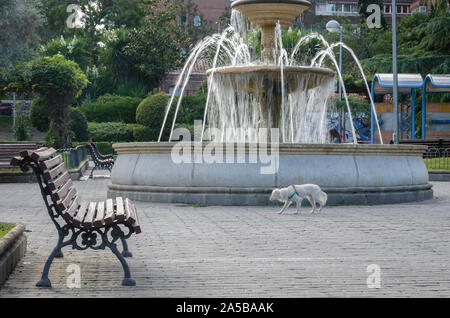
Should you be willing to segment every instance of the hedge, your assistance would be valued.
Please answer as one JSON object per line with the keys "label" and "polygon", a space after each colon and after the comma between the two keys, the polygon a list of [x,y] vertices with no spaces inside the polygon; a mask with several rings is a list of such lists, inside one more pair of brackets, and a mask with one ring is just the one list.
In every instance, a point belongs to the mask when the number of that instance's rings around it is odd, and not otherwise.
{"label": "hedge", "polygon": [[142,99],[137,97],[131,97],[112,95],[107,94],[98,98],[96,102],[83,104],[80,109],[84,114],[89,122],[113,122],[136,123],[136,110]]}
{"label": "hedge", "polygon": [[117,122],[111,122],[101,123],[90,122],[88,125],[88,132],[89,138],[95,141],[110,141],[131,142],[135,141],[133,133],[135,128],[144,127],[140,125],[136,124],[128,124]]}

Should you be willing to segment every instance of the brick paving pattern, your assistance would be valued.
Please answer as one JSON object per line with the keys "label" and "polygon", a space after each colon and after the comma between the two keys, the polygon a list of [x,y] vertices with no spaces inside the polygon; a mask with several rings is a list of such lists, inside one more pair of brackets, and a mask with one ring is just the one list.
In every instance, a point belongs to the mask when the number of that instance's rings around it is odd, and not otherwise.
{"label": "brick paving pattern", "polygon": [[[450,183],[434,182],[435,199],[419,203],[375,206],[343,206],[327,207],[319,214],[309,216],[309,207],[304,207],[301,215],[293,215],[295,208],[291,207],[285,215],[277,215],[275,207],[198,207],[170,204],[136,202],[143,232],[127,240],[134,257],[128,260],[133,276],[137,282],[136,287],[121,287],[123,272],[119,262],[110,251],[76,251],[66,247],[64,259],[55,259],[49,274],[53,288],[45,289],[35,287],[48,254],[55,244],[57,233],[48,216],[36,184],[0,184],[0,221],[25,222],[28,232],[28,252],[0,291],[0,297],[119,297],[318,297],[322,296],[343,297],[379,297],[383,296],[404,297],[450,297]],[[108,179],[96,179],[74,183],[85,200],[105,200]],[[81,269],[81,289],[69,289],[65,283],[69,275],[66,270],[70,264],[78,264]],[[381,289],[368,289],[366,282],[368,275],[366,269],[372,263],[381,267]]]}

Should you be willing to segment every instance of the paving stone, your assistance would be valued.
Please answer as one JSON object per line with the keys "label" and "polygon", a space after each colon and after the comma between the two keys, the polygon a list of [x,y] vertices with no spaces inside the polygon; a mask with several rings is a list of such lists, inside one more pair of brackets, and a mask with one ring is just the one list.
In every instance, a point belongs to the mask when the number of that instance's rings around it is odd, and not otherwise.
{"label": "paving stone", "polygon": [[[450,245],[448,233],[450,226],[450,183],[434,182],[435,199],[416,203],[374,206],[341,206],[327,207],[319,214],[309,215],[309,206],[302,209],[303,214],[293,216],[294,206],[281,216],[275,213],[279,207],[221,206],[194,207],[184,205],[136,202],[143,234],[133,235],[128,241],[133,258],[127,260],[137,284],[134,288],[120,286],[123,275],[121,265],[110,251],[76,251],[65,247],[63,259],[55,259],[49,275],[54,288],[42,289],[35,287],[47,257],[56,242],[57,233],[48,215],[36,184],[0,184],[0,220],[8,222],[22,221],[28,229],[28,252],[0,291],[0,297],[229,297],[421,297],[450,297]],[[85,200],[106,200],[107,179],[95,179],[74,183]],[[68,289],[66,282],[70,274],[66,271],[69,264],[79,264],[81,271],[81,289]],[[371,264],[378,264],[381,270],[381,289],[367,288],[367,267]]]}

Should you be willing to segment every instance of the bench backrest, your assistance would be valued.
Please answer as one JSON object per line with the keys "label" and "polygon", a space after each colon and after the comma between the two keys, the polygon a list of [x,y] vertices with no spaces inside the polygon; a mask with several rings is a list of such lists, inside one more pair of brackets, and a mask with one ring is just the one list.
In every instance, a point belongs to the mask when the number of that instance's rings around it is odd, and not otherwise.
{"label": "bench backrest", "polygon": [[43,191],[44,201],[48,195],[57,213],[61,215],[67,221],[71,220],[81,203],[81,199],[74,187],[68,171],[61,155],[57,155],[56,149],[43,147],[36,150],[27,150],[20,152],[20,157],[16,157],[11,160],[11,165],[18,166],[22,166],[30,163],[43,187]]}

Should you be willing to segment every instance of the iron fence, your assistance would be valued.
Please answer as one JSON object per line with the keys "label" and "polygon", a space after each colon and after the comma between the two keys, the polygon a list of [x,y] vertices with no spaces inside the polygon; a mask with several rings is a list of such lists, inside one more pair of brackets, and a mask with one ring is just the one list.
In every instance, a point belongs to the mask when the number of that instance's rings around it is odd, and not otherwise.
{"label": "iron fence", "polygon": [[428,170],[450,170],[450,148],[443,148],[429,147],[427,151],[425,152],[423,157],[424,159],[425,164]]}

